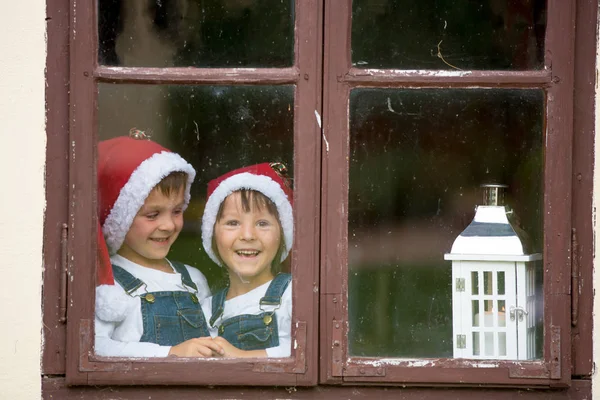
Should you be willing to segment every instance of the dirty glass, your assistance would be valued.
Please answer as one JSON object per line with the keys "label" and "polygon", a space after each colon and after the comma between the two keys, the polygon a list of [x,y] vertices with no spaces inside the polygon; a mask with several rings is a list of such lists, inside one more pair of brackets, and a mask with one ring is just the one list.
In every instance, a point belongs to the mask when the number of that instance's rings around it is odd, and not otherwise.
{"label": "dirty glass", "polygon": [[149,134],[151,139],[176,152],[193,165],[197,173],[195,181],[191,189],[191,202],[184,215],[185,222],[183,230],[169,253],[170,258],[199,268],[207,278],[212,291],[223,287],[227,278],[223,270],[210,260],[203,249],[200,233],[200,223],[205,202],[208,181],[236,168],[263,162],[284,162],[293,177],[293,122],[294,86],[207,86],[167,85],[123,85],[100,83],[98,97],[98,139],[103,140],[128,134],[131,128],[136,128]]}
{"label": "dirty glass", "polygon": [[294,51],[294,0],[192,0],[188,1],[168,0],[135,1],[113,0],[99,0],[98,5],[98,56],[100,64],[133,67],[171,67],[182,66],[205,67],[287,67],[293,65]]}
{"label": "dirty glass", "polygon": [[543,64],[547,6],[545,0],[516,1],[474,0],[422,0],[418,1],[402,0],[352,0],[352,64],[359,68],[377,68],[455,70],[518,70],[541,69]]}
{"label": "dirty glass", "polygon": [[[418,357],[453,357],[453,340],[463,340],[474,345],[473,356],[487,357],[491,345],[498,347],[497,357],[502,357],[515,334],[506,309],[514,300],[514,266],[496,264],[465,274],[466,280],[462,288],[467,300],[463,308],[453,311],[452,283],[452,261],[444,260],[444,254],[450,252],[454,241],[473,220],[476,206],[482,203],[481,184],[498,183],[506,185],[506,209],[511,224],[519,236],[527,253],[541,252],[543,244],[543,218],[544,118],[545,96],[543,90],[507,89],[396,89],[357,88],[350,93],[348,257],[349,354],[353,356],[413,358]],[[526,353],[541,356],[542,334],[542,275],[538,269],[526,289],[527,300],[535,308],[527,316],[528,332],[533,348]],[[457,339],[453,332],[453,321],[462,313],[470,330]],[[497,312],[488,320],[494,308]]]}

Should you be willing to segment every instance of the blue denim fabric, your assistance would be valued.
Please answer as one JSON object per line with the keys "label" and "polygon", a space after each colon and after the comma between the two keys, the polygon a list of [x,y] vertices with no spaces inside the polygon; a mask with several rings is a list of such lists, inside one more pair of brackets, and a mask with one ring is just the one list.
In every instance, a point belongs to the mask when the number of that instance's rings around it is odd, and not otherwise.
{"label": "blue denim fabric", "polygon": [[[191,278],[186,268],[183,264],[172,262],[174,269],[181,274],[183,283],[187,286],[193,288],[196,292],[178,291],[163,291],[146,293],[140,296],[143,325],[143,334],[139,342],[149,342],[167,346],[173,346],[192,338],[210,336],[205,318],[196,295],[197,287]],[[130,295],[145,283],[119,266],[113,265],[113,274],[115,279],[125,290]]]}
{"label": "blue denim fabric", "polygon": [[[221,322],[218,331],[220,336],[224,337],[227,341],[236,347],[243,350],[255,350],[271,348],[279,345],[279,339],[277,319],[275,314],[281,303],[281,298],[291,280],[291,275],[286,273],[281,273],[276,276],[268,287],[264,297],[260,299],[260,309],[264,311],[256,315],[247,314],[235,316]],[[214,328],[216,322],[223,313],[225,300],[228,289],[227,287],[217,293],[213,298],[212,303],[212,316],[210,320],[210,325]]]}

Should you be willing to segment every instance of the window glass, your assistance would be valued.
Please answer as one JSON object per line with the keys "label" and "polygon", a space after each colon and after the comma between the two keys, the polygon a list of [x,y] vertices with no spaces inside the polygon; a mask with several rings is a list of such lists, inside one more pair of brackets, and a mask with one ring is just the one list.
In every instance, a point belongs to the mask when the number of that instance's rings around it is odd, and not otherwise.
{"label": "window glass", "polygon": [[511,70],[540,69],[543,65],[546,18],[546,0],[521,1],[423,0],[417,2],[406,0],[353,0],[352,5],[352,64],[360,68],[443,69],[480,70],[484,69]]}
{"label": "window glass", "polygon": [[511,358],[510,346],[515,346],[517,324],[523,325],[524,320],[509,318],[508,307],[525,307],[526,291],[517,300],[516,287],[526,288],[526,279],[534,279],[532,285],[538,289],[527,298],[533,308],[528,336],[534,337],[532,342],[538,349],[542,342],[541,274],[519,274],[514,263],[494,263],[475,266],[475,262],[464,262],[458,266],[463,271],[455,286],[465,294],[462,313],[467,331],[453,334],[453,262],[443,258],[451,249],[455,240],[473,220],[476,206],[482,204],[481,184],[493,182],[509,185],[506,194],[507,214],[527,253],[540,253],[543,244],[542,179],[544,152],[544,118],[545,96],[543,90],[493,89],[392,89],[358,88],[350,93],[350,156],[348,238],[349,280],[349,355],[354,356],[395,357],[453,357],[453,343],[472,347],[473,355]]}
{"label": "window glass", "polygon": [[151,139],[176,152],[193,165],[197,173],[191,192],[191,202],[184,215],[184,228],[168,254],[170,258],[199,268],[207,278],[213,292],[224,285],[227,279],[224,271],[208,258],[203,249],[200,232],[200,224],[205,202],[208,181],[236,168],[264,162],[284,162],[293,177],[293,121],[294,87],[289,85],[283,86],[207,86],[165,85],[127,85],[100,83],[98,98],[98,129],[99,141],[126,134],[134,127],[149,134]]}
{"label": "window glass", "polygon": [[253,0],[213,0],[191,1],[163,0],[144,1],[104,0],[99,2],[98,17],[99,63],[106,65],[156,67],[191,66],[200,67],[286,67],[293,65],[294,45],[294,0],[265,1]]}

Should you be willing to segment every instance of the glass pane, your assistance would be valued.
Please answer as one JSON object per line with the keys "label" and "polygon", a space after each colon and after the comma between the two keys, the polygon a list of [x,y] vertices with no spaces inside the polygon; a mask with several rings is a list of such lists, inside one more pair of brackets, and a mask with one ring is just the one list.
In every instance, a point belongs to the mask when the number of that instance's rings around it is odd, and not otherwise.
{"label": "glass pane", "polygon": [[472,333],[473,347],[473,355],[480,355],[480,336],[479,332],[474,332]]}
{"label": "glass pane", "polygon": [[499,356],[505,356],[507,355],[506,350],[506,333],[504,332],[499,332],[498,334],[498,338]]}
{"label": "glass pane", "polygon": [[479,300],[472,300],[472,313],[473,317],[472,326],[475,327],[479,327],[479,318],[480,320],[479,313]]}
{"label": "glass pane", "polygon": [[206,67],[286,67],[293,65],[294,49],[294,0],[269,1],[249,0],[208,0],[198,1],[152,0],[147,2],[137,1],[103,0],[98,2],[99,64],[135,67],[164,67],[183,66]]}
{"label": "glass pane", "polygon": [[498,271],[497,273],[498,291],[498,295],[504,295],[505,293],[505,272],[503,271]]}
{"label": "glass pane", "polygon": [[479,293],[479,287],[478,272],[474,271],[471,272],[472,293],[474,295],[480,294]]}
{"label": "glass pane", "polygon": [[494,326],[493,304],[493,300],[485,300],[484,303],[484,321],[483,326],[486,327],[490,327]]}
{"label": "glass pane", "polygon": [[493,356],[494,354],[494,333],[492,332],[485,332],[484,335],[484,355],[487,356]]}
{"label": "glass pane", "polygon": [[360,68],[370,68],[470,70],[514,70],[541,69],[543,64],[546,23],[546,0],[523,1],[467,0],[422,0],[417,2],[409,0],[352,0],[352,64]]}
{"label": "glass pane", "polygon": [[506,310],[505,301],[503,300],[499,300],[498,303],[498,326],[501,327],[505,327],[506,325]]}
{"label": "glass pane", "polygon": [[492,272],[490,271],[484,271],[483,275],[484,285],[484,294],[487,295],[491,295],[493,294],[492,281]]}
{"label": "glass pane", "polygon": [[103,83],[99,85],[98,118],[98,130],[99,140],[126,135],[133,126],[151,135],[151,139],[178,153],[196,168],[197,175],[191,189],[191,202],[184,215],[184,228],[172,247],[168,257],[199,268],[207,278],[212,291],[223,287],[226,281],[222,269],[209,259],[203,249],[200,232],[200,224],[205,202],[208,181],[236,168],[263,162],[284,162],[293,177],[293,122],[294,86],[195,86],[173,85],[120,85]]}
{"label": "glass pane", "polygon": [[[452,262],[444,260],[444,254],[450,252],[454,240],[473,221],[475,205],[480,204],[482,196],[480,185],[486,182],[500,182],[509,185],[506,198],[518,220],[519,231],[527,234],[532,251],[542,250],[542,184],[544,152],[544,94],[542,90],[498,89],[417,89],[359,88],[351,91],[350,102],[348,247],[349,251],[349,351],[351,356],[414,357],[453,357]],[[466,314],[465,325],[470,325],[472,316]],[[541,294],[535,301],[541,305]]]}

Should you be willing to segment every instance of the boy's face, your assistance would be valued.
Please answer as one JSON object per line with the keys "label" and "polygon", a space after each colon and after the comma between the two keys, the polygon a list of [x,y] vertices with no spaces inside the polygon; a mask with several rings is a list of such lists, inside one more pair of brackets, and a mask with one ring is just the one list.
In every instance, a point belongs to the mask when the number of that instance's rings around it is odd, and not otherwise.
{"label": "boy's face", "polygon": [[170,196],[166,196],[159,190],[155,188],[149,195],[135,217],[118,254],[140,265],[151,268],[157,268],[164,267],[164,259],[168,253],[171,246],[177,238],[183,225],[184,192],[183,188],[178,192],[173,192]]}
{"label": "boy's face", "polygon": [[222,260],[228,268],[231,279],[238,279],[256,288],[272,279],[271,264],[281,244],[281,230],[279,222],[276,217],[270,214],[265,206],[258,210],[254,208],[249,212],[244,212],[241,203],[241,195],[238,191],[225,198],[222,217],[216,222],[214,232],[217,250]]}

